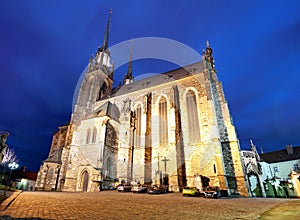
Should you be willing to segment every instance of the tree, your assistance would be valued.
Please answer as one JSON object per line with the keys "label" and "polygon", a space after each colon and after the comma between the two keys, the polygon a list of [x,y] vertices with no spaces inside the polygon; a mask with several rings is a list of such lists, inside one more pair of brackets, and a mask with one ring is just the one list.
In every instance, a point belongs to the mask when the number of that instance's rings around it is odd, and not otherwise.
{"label": "tree", "polygon": [[13,162],[17,162],[19,161],[16,155],[14,150],[10,148],[9,147],[6,151],[6,153],[4,155],[3,160],[1,164],[3,167],[7,167],[8,164]]}
{"label": "tree", "polygon": [[5,152],[1,165],[0,163],[0,168],[2,165],[2,173],[0,181],[0,184],[4,183],[3,182],[3,181],[5,174],[6,167],[7,167],[9,163],[16,162],[20,161],[18,160],[14,150],[10,148],[7,148],[6,153]]}

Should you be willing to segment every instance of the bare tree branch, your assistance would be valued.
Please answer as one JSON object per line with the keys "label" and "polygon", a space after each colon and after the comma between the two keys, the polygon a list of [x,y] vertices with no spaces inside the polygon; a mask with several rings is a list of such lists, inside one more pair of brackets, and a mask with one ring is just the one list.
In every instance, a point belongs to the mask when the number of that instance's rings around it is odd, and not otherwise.
{"label": "bare tree branch", "polygon": [[2,166],[6,166],[10,163],[14,162],[18,162],[19,160],[16,155],[14,150],[10,148],[9,147],[6,151],[6,153],[4,155],[3,160],[1,164]]}

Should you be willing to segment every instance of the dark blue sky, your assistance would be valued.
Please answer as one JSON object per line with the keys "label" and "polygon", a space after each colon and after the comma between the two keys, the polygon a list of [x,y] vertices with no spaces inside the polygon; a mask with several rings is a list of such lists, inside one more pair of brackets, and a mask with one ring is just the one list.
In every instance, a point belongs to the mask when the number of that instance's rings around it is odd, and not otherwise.
{"label": "dark blue sky", "polygon": [[[1,0],[0,15],[0,103],[0,130],[7,130],[11,134],[8,139],[9,146],[15,150],[21,164],[32,170],[38,170],[40,163],[47,157],[54,131],[69,120],[72,109],[72,100],[77,81],[88,62],[90,56],[102,42],[109,10],[113,9],[111,24],[110,46],[132,38],[147,37],[161,37],[173,39],[189,46],[200,53],[205,46],[208,39],[214,51],[215,62],[219,80],[223,82],[224,90],[243,150],[249,147],[249,139],[253,139],[256,146],[267,151],[283,148],[289,144],[300,145],[300,125],[299,121],[300,97],[300,1],[210,1],[192,0],[180,1],[176,0],[170,1],[153,0],[149,1],[132,0],[124,1],[99,1],[49,0],[45,1],[35,0],[22,1],[12,0]],[[135,75],[169,70],[171,64],[150,60],[134,62],[133,69]],[[121,69],[114,74],[117,84],[123,77],[123,73]]]}

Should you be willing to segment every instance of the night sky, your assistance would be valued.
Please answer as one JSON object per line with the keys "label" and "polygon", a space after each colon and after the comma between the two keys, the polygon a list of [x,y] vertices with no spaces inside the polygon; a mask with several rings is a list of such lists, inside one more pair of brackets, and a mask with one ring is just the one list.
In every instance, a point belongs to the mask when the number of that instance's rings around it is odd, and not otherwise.
{"label": "night sky", "polygon": [[[20,165],[25,166],[30,170],[37,171],[42,161],[47,158],[53,135],[57,128],[70,120],[73,96],[76,84],[90,57],[102,43],[109,10],[113,9],[109,46],[134,38],[147,37],[161,37],[176,40],[201,53],[208,39],[212,48],[219,80],[222,81],[224,90],[238,135],[242,149],[249,149],[249,138],[253,140],[259,151],[261,146],[265,152],[283,148],[289,144],[296,146],[300,145],[300,125],[299,121],[300,93],[300,1],[211,1],[192,0],[180,1],[176,0],[168,1],[157,0],[145,1],[138,0],[116,1],[91,0],[87,1],[62,0],[29,0],[25,1],[13,0],[0,0],[0,103],[0,130],[10,132],[7,143],[17,154]],[[135,76],[152,72],[158,73],[169,70],[175,66],[169,63],[152,59],[133,61],[133,72]],[[126,70],[126,64],[114,73],[116,85],[121,81]]]}

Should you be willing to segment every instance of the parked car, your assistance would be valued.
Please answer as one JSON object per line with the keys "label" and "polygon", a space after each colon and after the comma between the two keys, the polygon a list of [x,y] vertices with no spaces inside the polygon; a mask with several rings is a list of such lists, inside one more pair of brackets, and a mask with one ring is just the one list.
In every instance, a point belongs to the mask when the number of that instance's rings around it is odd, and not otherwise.
{"label": "parked car", "polygon": [[194,187],[184,187],[182,191],[182,195],[185,196],[200,196],[201,194],[201,193],[198,188]]}
{"label": "parked car", "polygon": [[108,186],[108,188],[106,189],[111,190],[116,190],[116,187],[112,186]]}
{"label": "parked car", "polygon": [[120,192],[131,192],[131,185],[129,184],[121,184],[117,186],[117,191]]}
{"label": "parked car", "polygon": [[221,194],[221,192],[219,188],[217,187],[213,187],[209,186],[205,188],[204,191],[204,197],[207,198],[220,198]]}
{"label": "parked car", "polygon": [[167,192],[167,188],[166,187],[161,185],[162,186],[154,185],[148,188],[148,194],[163,194]]}
{"label": "parked car", "polygon": [[131,191],[134,193],[147,193],[147,189],[148,189],[146,185],[134,185],[131,187]]}

